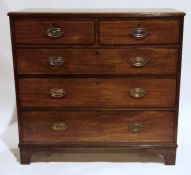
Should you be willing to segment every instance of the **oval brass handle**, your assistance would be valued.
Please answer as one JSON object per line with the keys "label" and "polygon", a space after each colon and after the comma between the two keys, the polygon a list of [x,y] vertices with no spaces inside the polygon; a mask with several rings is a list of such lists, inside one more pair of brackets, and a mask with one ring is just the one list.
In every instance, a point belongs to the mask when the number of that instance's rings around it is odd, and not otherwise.
{"label": "oval brass handle", "polygon": [[63,98],[66,94],[66,92],[62,89],[51,89],[49,92],[50,97],[55,98]]}
{"label": "oval brass handle", "polygon": [[136,122],[134,123],[130,123],[128,126],[129,131],[134,132],[139,132],[143,130],[144,129],[144,125],[141,123]]}
{"label": "oval brass handle", "polygon": [[144,89],[140,88],[132,88],[134,89],[130,89],[129,92],[130,97],[137,98],[141,98],[145,96],[146,95],[146,91]]}
{"label": "oval brass handle", "polygon": [[66,124],[63,122],[55,122],[52,126],[52,130],[57,131],[62,131],[68,128]]}
{"label": "oval brass handle", "polygon": [[141,27],[137,27],[130,32],[130,36],[134,39],[140,40],[145,38],[148,34],[148,31],[145,29]]}
{"label": "oval brass handle", "polygon": [[63,31],[61,28],[55,27],[50,27],[52,28],[48,28],[46,31],[46,35],[49,37],[54,38],[58,38],[62,36],[64,32]]}
{"label": "oval brass handle", "polygon": [[49,65],[52,66],[62,66],[64,63],[64,58],[62,57],[49,57],[48,60]]}
{"label": "oval brass handle", "polygon": [[147,63],[148,62],[145,58],[141,57],[136,57],[129,59],[129,63],[131,66],[139,68],[144,67]]}

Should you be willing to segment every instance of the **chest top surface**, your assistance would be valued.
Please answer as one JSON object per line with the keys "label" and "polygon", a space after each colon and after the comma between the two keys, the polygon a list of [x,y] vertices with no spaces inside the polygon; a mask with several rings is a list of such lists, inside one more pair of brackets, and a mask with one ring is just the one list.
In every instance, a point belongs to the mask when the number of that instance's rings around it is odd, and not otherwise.
{"label": "chest top surface", "polygon": [[105,16],[126,17],[146,17],[153,16],[157,17],[164,16],[183,16],[186,14],[185,13],[174,9],[152,8],[139,8],[141,9],[134,8],[128,9],[122,8],[114,8],[116,9],[110,8],[102,8],[98,9],[94,8],[85,8],[87,9],[80,8],[66,9],[42,8],[27,8],[29,9],[25,9],[18,11],[9,12],[8,15],[11,16],[20,17],[25,16],[23,17],[32,16],[30,15],[34,16],[38,15],[43,16],[50,15],[57,16],[68,15],[72,15],[79,14],[85,17],[90,15],[99,16]]}

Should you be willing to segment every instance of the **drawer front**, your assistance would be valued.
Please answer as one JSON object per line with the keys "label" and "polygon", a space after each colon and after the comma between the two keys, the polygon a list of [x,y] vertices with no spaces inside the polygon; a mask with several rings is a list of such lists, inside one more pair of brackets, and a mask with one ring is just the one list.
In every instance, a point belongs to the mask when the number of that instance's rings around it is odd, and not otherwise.
{"label": "drawer front", "polygon": [[118,112],[114,111],[104,112],[76,111],[77,112],[71,111],[57,111],[39,112],[32,111],[34,112],[22,112],[22,133],[24,142],[44,143],[51,144],[51,143],[80,142],[147,142],[173,142],[174,114],[173,112],[147,111],[138,111],[140,112],[132,111],[122,111]]}
{"label": "drawer front", "polygon": [[27,43],[32,44],[94,44],[94,22],[92,21],[65,21],[61,20],[59,21],[47,21],[45,20],[33,21],[17,20],[19,21],[15,21],[14,27],[15,31],[15,42],[18,44],[23,44]]}
{"label": "drawer front", "polygon": [[130,48],[128,49],[17,49],[17,64],[19,74],[176,74],[177,70],[178,53],[178,49],[168,48]]}
{"label": "drawer front", "polygon": [[176,78],[146,78],[111,78],[107,79],[103,78],[82,78],[60,79],[39,79],[32,78],[28,79],[19,79],[19,91],[20,105],[23,107],[175,107],[176,82]]}
{"label": "drawer front", "polygon": [[100,32],[99,39],[101,44],[165,44],[178,43],[179,41],[179,21],[175,19],[164,20],[160,19],[161,20],[155,19],[146,19],[144,20],[120,21],[100,21],[99,26],[99,34]]}

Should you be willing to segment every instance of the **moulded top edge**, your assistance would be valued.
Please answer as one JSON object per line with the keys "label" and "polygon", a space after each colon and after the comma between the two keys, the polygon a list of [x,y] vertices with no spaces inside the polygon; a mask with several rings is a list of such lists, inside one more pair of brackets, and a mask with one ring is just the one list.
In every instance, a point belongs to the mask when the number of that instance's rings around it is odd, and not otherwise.
{"label": "moulded top edge", "polygon": [[144,17],[151,16],[183,16],[186,14],[185,13],[174,9],[164,8],[154,8],[132,9],[134,8],[129,9],[113,8],[114,9],[108,8],[101,8],[97,9],[93,8],[82,9],[84,8],[67,9],[55,8],[57,9],[51,8],[42,8],[44,9],[38,8],[27,8],[29,9],[25,9],[17,11],[9,12],[8,15],[11,16],[22,16],[26,17],[31,16],[42,16],[51,15],[55,16],[70,15],[74,15],[78,14],[86,16],[89,15],[96,15],[100,16],[101,15],[108,16],[106,15],[110,16],[114,15],[115,16],[133,17],[140,16],[146,16]]}

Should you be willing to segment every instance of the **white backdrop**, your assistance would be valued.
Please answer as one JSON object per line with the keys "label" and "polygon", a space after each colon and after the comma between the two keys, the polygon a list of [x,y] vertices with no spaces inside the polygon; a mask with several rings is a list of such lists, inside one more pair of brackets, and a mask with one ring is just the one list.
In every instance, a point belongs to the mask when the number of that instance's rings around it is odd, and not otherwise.
{"label": "white backdrop", "polygon": [[[107,173],[107,175],[121,174],[136,175],[136,174],[149,175],[177,175],[181,174],[186,175],[190,175],[191,173],[190,159],[191,155],[191,73],[191,0],[109,0],[29,0],[0,0],[0,175],[22,175],[44,174],[48,175],[57,174],[68,175],[83,174],[95,175]],[[66,162],[68,160],[73,160],[72,157],[77,161],[83,155],[65,155],[61,161],[66,161],[64,162],[54,163],[33,163],[29,166],[21,166],[17,160],[18,156],[18,150],[17,146],[18,142],[17,121],[15,110],[15,100],[14,83],[12,63],[12,59],[9,24],[9,21],[7,16],[7,12],[24,8],[175,8],[180,10],[186,12],[185,23],[184,37],[183,54],[182,71],[180,105],[179,125],[178,134],[178,145],[176,166],[164,166],[160,161],[157,163],[146,162],[154,159],[138,157],[130,154],[126,155],[107,155],[106,157],[111,161],[128,159],[129,163],[94,162],[90,163],[80,162]],[[96,159],[101,159],[104,157],[96,157],[99,155],[87,155],[85,160],[90,160],[92,156]],[[132,162],[138,158],[143,163]],[[60,159],[56,155],[51,158],[56,160]],[[41,157],[36,156],[36,160],[41,160]]]}

